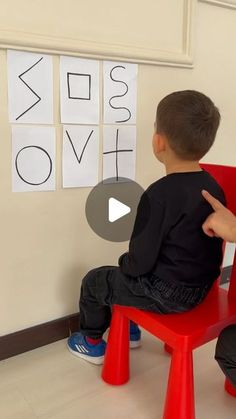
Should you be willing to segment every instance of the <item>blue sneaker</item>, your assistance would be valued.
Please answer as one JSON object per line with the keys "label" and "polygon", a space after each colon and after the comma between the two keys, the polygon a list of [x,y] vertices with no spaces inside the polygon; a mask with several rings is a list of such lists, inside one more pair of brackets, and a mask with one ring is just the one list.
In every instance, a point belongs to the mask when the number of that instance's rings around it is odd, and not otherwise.
{"label": "blue sneaker", "polygon": [[130,348],[137,348],[141,346],[141,331],[138,326],[138,325],[131,321],[130,322]]}
{"label": "blue sneaker", "polygon": [[91,363],[99,365],[103,363],[104,361],[104,357],[106,345],[106,342],[103,340],[99,343],[96,345],[92,345],[87,342],[85,336],[78,332],[74,333],[68,338],[67,345],[68,348],[71,353]]}

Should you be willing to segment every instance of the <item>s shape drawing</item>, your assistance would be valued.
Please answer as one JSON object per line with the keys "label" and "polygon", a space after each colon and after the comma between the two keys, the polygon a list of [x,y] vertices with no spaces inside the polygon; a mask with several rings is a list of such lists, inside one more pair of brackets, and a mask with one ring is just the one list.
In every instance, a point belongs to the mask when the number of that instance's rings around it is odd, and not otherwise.
{"label": "s shape drawing", "polygon": [[111,80],[117,83],[121,83],[125,85],[125,90],[123,94],[117,95],[112,96],[109,101],[109,105],[114,109],[123,109],[127,111],[128,113],[128,117],[125,119],[116,121],[116,123],[122,123],[126,122],[130,120],[132,115],[131,114],[130,110],[127,107],[117,106],[112,105],[112,103],[113,99],[123,97],[128,93],[129,88],[126,82],[122,81],[123,80],[118,80],[113,77],[113,71],[118,68],[121,68],[125,70],[125,67],[121,65],[119,65],[114,67],[113,67],[110,72],[110,76]]}

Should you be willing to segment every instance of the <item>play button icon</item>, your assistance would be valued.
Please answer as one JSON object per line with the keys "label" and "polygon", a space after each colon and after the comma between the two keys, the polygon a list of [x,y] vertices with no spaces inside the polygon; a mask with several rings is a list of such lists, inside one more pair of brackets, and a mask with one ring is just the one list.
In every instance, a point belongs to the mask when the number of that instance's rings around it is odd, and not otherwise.
{"label": "play button icon", "polygon": [[122,181],[117,182],[116,178],[111,178],[104,183],[102,181],[92,189],[86,201],[86,217],[89,225],[96,234],[109,241],[118,242],[126,241],[130,239],[133,229],[139,201],[144,191],[140,185],[130,179],[122,178]]}
{"label": "play button icon", "polygon": [[114,222],[123,217],[127,214],[131,212],[131,208],[114,198],[109,198],[109,213],[108,211],[109,216],[109,220],[110,222]]}

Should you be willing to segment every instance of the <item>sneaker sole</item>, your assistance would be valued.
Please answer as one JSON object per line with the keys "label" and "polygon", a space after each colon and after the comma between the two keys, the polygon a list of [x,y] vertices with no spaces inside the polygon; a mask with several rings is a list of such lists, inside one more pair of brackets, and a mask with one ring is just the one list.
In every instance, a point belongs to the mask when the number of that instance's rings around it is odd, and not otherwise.
{"label": "sneaker sole", "polygon": [[87,361],[88,362],[93,363],[91,364],[99,365],[103,364],[104,360],[104,356],[98,357],[93,357],[77,352],[70,348],[68,344],[67,343],[67,347],[70,352],[77,357],[81,358]]}
{"label": "sneaker sole", "polygon": [[133,349],[141,347],[142,343],[141,344],[141,340],[137,340],[139,341],[130,341],[129,346],[132,350]]}

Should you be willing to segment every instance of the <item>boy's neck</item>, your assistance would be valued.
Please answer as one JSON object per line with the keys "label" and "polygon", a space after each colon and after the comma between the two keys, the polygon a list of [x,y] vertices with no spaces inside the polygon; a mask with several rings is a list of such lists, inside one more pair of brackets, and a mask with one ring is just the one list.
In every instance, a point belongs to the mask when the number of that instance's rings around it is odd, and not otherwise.
{"label": "boy's neck", "polygon": [[198,161],[173,161],[171,162],[165,162],[166,174],[185,172],[195,172],[202,171]]}

